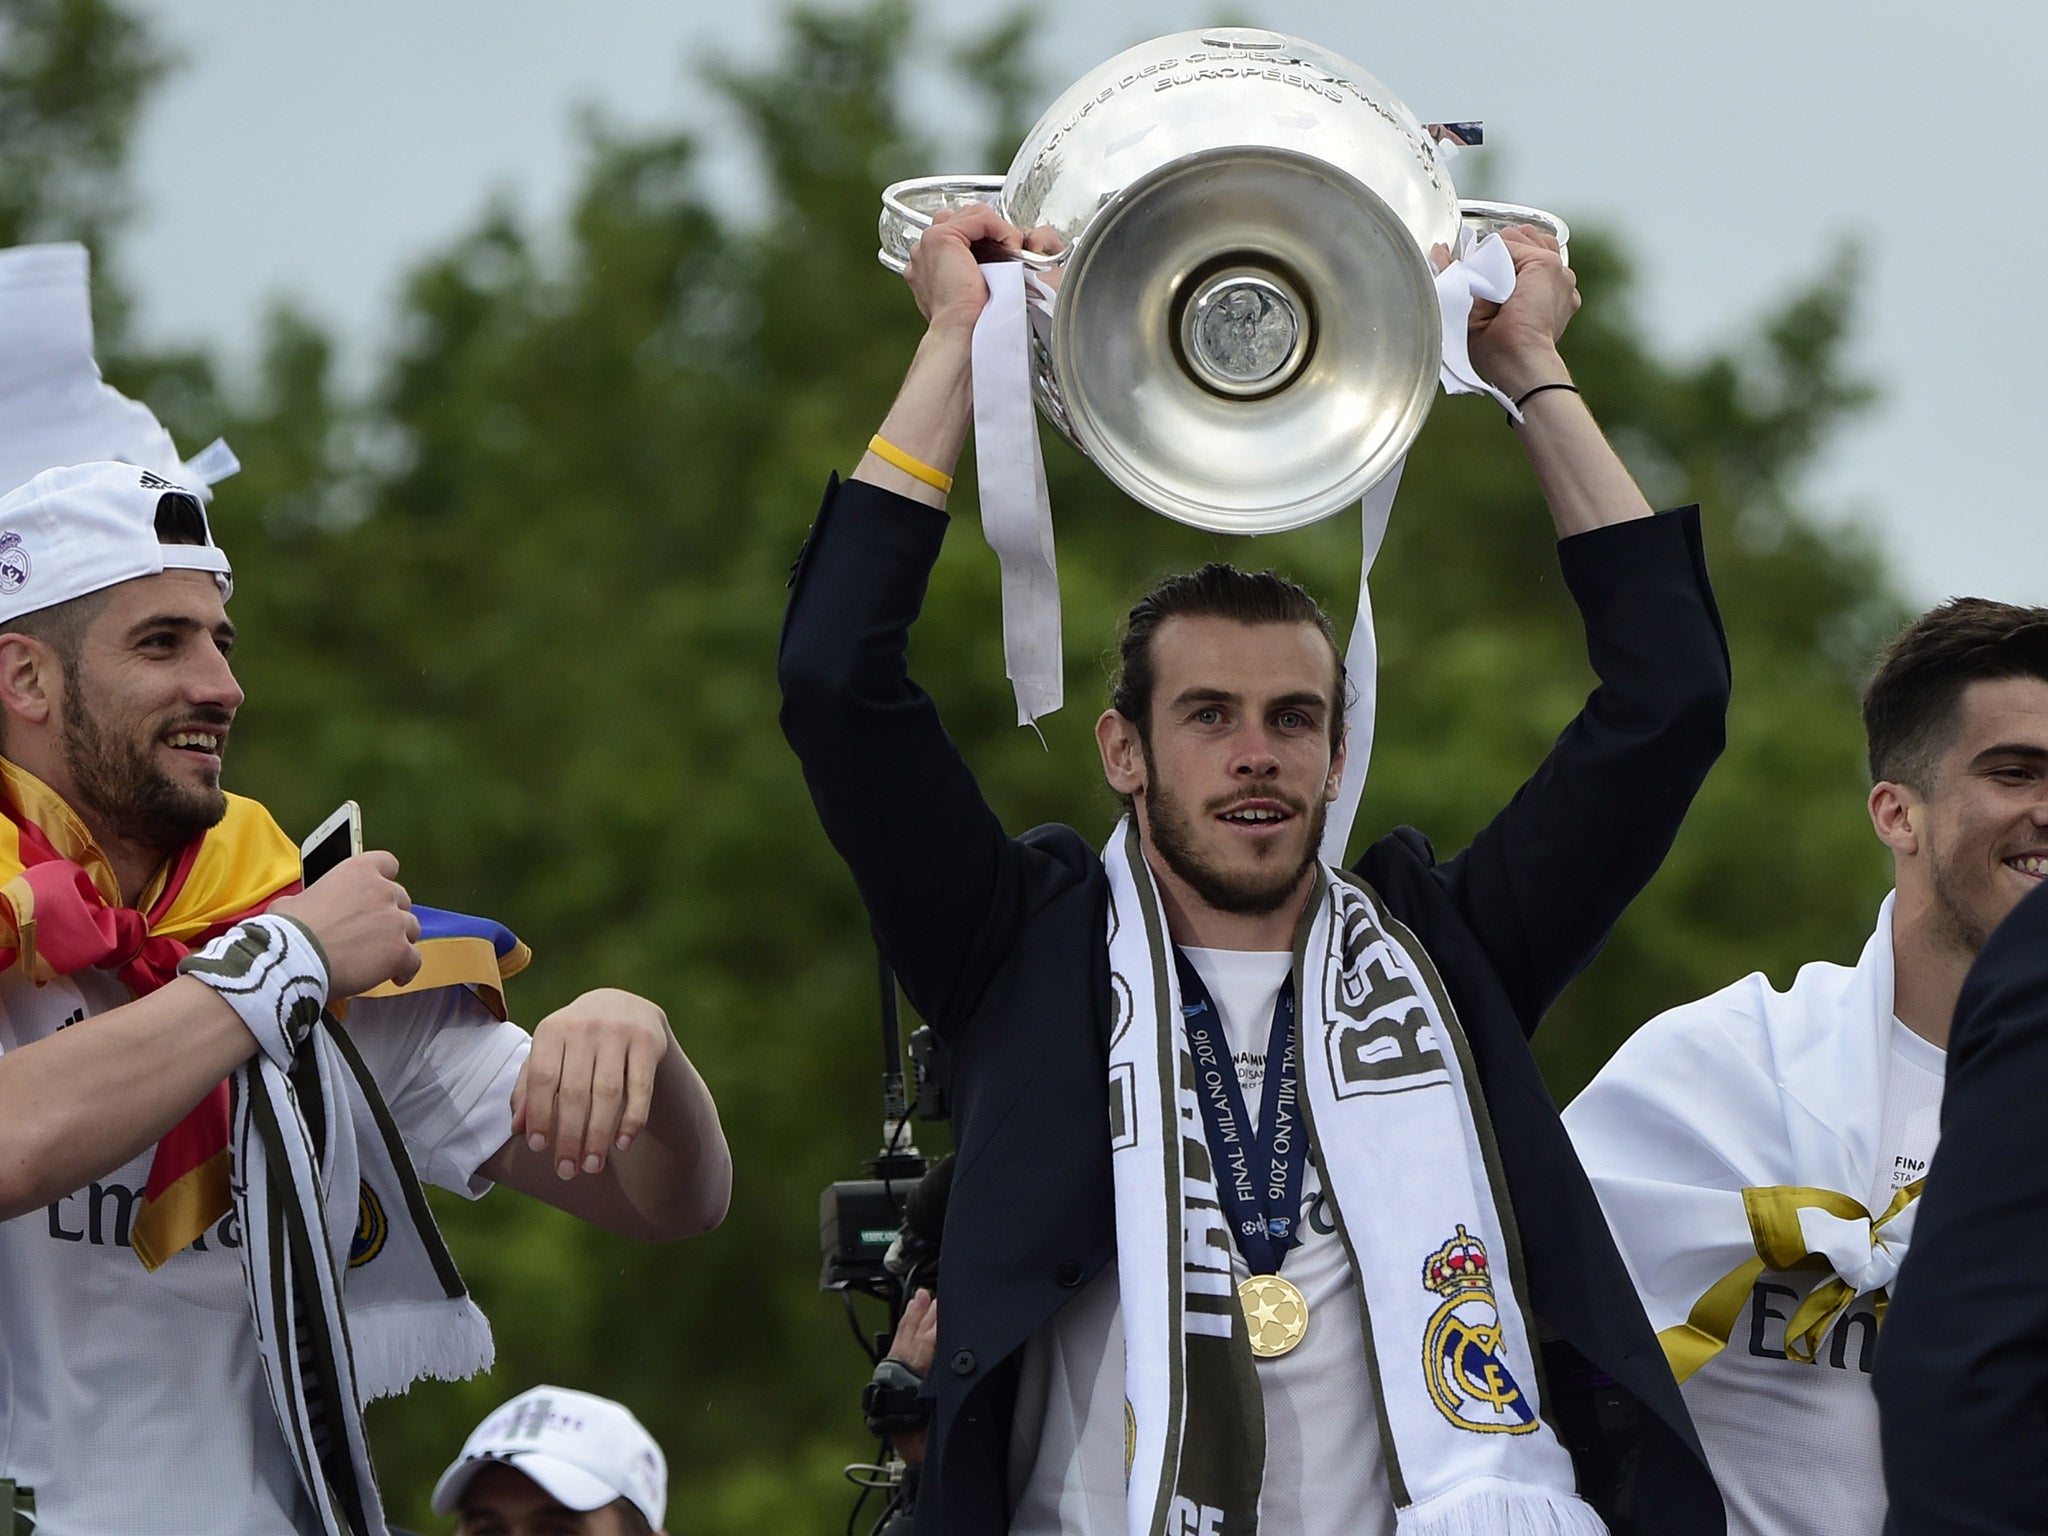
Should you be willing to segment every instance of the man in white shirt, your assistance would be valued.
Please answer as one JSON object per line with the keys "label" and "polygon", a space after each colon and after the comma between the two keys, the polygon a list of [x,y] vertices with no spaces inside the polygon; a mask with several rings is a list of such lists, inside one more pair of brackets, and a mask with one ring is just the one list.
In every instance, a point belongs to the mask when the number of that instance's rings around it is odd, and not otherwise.
{"label": "man in white shirt", "polygon": [[[358,854],[298,894],[296,851],[258,804],[221,791],[222,755],[243,697],[230,666],[229,567],[188,487],[125,464],[48,471],[0,501],[0,1474],[34,1490],[41,1536],[101,1536],[116,1531],[213,1536],[384,1529],[356,1423],[361,1397],[476,1366],[489,1341],[463,1332],[469,1305],[419,1197],[415,1173],[472,1198],[503,1181],[597,1224],[647,1240],[680,1237],[718,1224],[730,1192],[730,1163],[710,1096],[653,1002],[607,988],[542,1019],[531,1040],[465,987],[406,990],[421,961],[421,926],[388,852]],[[396,1331],[371,1320],[380,1303],[402,1312],[422,1278],[429,1296]],[[351,1001],[345,1034],[320,1022],[321,1005]],[[347,1382],[323,1404],[296,1400],[302,1386]],[[278,1230],[249,1231],[251,1211]]]}
{"label": "man in white shirt", "polygon": [[1879,1536],[1887,1508],[1870,1371],[1890,1286],[1910,1239],[1921,1181],[1936,1144],[1950,1022],[1965,974],[1993,928],[2048,871],[2048,610],[1959,598],[1924,615],[1890,643],[1864,695],[1872,826],[1893,857],[1895,886],[1856,967],[1810,963],[1783,994],[1758,973],[1645,1024],[1564,1115],[1683,1391],[1722,1489],[1734,1536]]}

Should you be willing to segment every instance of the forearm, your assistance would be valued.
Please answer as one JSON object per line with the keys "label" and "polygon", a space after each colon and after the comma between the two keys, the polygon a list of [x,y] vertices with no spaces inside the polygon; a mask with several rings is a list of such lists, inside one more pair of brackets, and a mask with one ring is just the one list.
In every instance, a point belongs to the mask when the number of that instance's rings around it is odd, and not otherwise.
{"label": "forearm", "polygon": [[0,1219],[9,1219],[75,1191],[119,1168],[158,1140],[258,1049],[255,1039],[220,995],[196,979],[180,978],[147,996],[0,1056]]}
{"label": "forearm", "polygon": [[[1572,389],[1543,389],[1527,397],[1517,435],[1538,481],[1560,538],[1633,519],[1652,516],[1652,509],[1578,393]],[[1528,362],[1503,389],[1517,399],[1548,382],[1569,382],[1569,372],[1554,351],[1545,358]]]}
{"label": "forearm", "polygon": [[709,1231],[722,1223],[731,1198],[732,1164],[717,1108],[707,1085],[679,1044],[672,1039],[658,1071],[647,1125],[628,1150],[614,1154],[608,1166],[623,1205],[633,1213],[638,1230],[630,1234],[654,1238],[679,1238]]}
{"label": "forearm", "polygon": [[[943,475],[953,474],[972,420],[971,365],[971,331],[955,324],[930,328],[918,348],[899,394],[878,432],[887,442]],[[852,477],[943,510],[947,494],[870,452],[865,454]]]}
{"label": "forearm", "polygon": [[1470,355],[1485,379],[1517,406],[1523,418],[1516,429],[1541,487],[1560,538],[1651,515],[1651,509],[1579,397],[1559,351],[1559,342],[1580,304],[1576,279],[1566,266],[1554,235],[1528,227],[1504,230],[1501,237],[1513,258],[1515,274],[1512,294],[1501,304],[1475,302],[1467,331]]}
{"label": "forearm", "polygon": [[671,1035],[655,1077],[645,1125],[626,1150],[610,1149],[601,1172],[563,1177],[557,1168],[561,1150],[551,1144],[536,1150],[516,1132],[479,1170],[486,1176],[604,1229],[643,1241],[665,1241],[696,1235],[718,1226],[726,1213],[731,1187],[731,1160],[714,1100],[693,1064]]}

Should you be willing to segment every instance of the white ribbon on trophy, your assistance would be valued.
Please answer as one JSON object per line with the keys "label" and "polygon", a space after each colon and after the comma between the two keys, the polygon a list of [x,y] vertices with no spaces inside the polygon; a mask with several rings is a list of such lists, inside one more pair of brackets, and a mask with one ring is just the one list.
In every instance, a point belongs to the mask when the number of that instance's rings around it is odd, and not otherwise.
{"label": "white ribbon on trophy", "polygon": [[[1348,711],[1347,766],[1338,799],[1329,808],[1322,845],[1323,862],[1343,865],[1370,760],[1376,723],[1377,651],[1369,588],[1369,576],[1384,538],[1406,458],[1402,459],[1366,495],[1361,502],[1362,558],[1356,615],[1345,657],[1345,672],[1354,694]],[[1470,361],[1467,326],[1475,299],[1503,304],[1515,288],[1513,257],[1497,233],[1476,242],[1469,227],[1461,232],[1461,254],[1437,274],[1435,284],[1442,312],[1443,361],[1439,381],[1446,394],[1485,394],[1495,399],[1517,423],[1522,417],[1510,398],[1482,378]]]}
{"label": "white ribbon on trophy", "polygon": [[1375,736],[1377,692],[1377,646],[1368,579],[1383,542],[1405,465],[1405,455],[1360,501],[1362,549],[1357,606],[1351,635],[1344,656],[1344,672],[1351,696],[1347,701],[1346,766],[1338,797],[1329,807],[1321,847],[1322,861],[1341,865],[1359,804]]}
{"label": "white ribbon on trophy", "polygon": [[220,439],[187,461],[152,412],[104,383],[94,358],[87,248],[76,243],[29,245],[0,252],[0,495],[16,488],[48,468],[112,459],[149,469],[204,496],[210,486],[236,472],[240,463]]}
{"label": "white ribbon on trophy", "polygon": [[1513,293],[1516,279],[1512,255],[1497,232],[1477,241],[1469,224],[1460,230],[1460,250],[1456,259],[1436,275],[1436,287],[1443,314],[1441,384],[1447,394],[1483,393],[1495,399],[1518,425],[1523,418],[1514,401],[1479,375],[1469,356],[1468,321],[1475,298],[1502,304]]}
{"label": "white ribbon on trophy", "polygon": [[[1005,669],[1016,696],[1019,724],[1028,726],[1063,703],[1063,662],[1059,594],[1050,506],[1032,392],[1030,325],[1055,302],[1054,291],[1017,262],[995,261],[980,266],[991,295],[976,324],[972,348],[977,470],[984,535],[998,557],[1002,583]],[[1321,852],[1326,862],[1342,864],[1372,753],[1377,696],[1377,649],[1368,580],[1385,535],[1406,459],[1396,461],[1361,501],[1362,553],[1357,611],[1344,660],[1351,688],[1347,764],[1340,796],[1329,809]],[[1497,233],[1475,242],[1471,229],[1462,231],[1461,251],[1434,279],[1442,316],[1441,386],[1447,394],[1487,394],[1519,421],[1514,402],[1480,376],[1470,359],[1466,328],[1475,299],[1504,303],[1515,287],[1514,259]]]}
{"label": "white ribbon on trophy", "polygon": [[1030,725],[1063,704],[1063,664],[1059,592],[1049,497],[1032,394],[1028,300],[1048,309],[1054,291],[1016,262],[997,261],[980,264],[990,295],[972,335],[972,357],[976,462],[984,536],[998,557],[1001,576],[1005,670],[1015,693],[1019,725]]}

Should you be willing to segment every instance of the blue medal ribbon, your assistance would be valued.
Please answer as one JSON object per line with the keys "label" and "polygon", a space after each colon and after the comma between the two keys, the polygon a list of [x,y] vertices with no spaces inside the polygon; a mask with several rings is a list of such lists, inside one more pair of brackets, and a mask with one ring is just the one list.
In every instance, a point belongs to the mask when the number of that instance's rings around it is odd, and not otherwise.
{"label": "blue medal ribbon", "polygon": [[1220,1014],[1194,966],[1177,946],[1175,952],[1182,999],[1183,1026],[1195,1065],[1196,1087],[1220,1198],[1237,1245],[1252,1274],[1277,1273],[1288,1251],[1299,1243],[1300,1203],[1307,1144],[1298,1109],[1298,1068],[1295,1045],[1296,992],[1291,971],[1277,998],[1270,1032],[1258,1134],[1253,1136],[1236,1067],[1224,1038]]}

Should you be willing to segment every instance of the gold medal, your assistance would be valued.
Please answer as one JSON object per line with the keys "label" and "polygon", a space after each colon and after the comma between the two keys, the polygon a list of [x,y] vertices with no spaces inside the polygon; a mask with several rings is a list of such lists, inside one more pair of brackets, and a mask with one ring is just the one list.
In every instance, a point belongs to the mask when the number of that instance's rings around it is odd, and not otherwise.
{"label": "gold medal", "polygon": [[1252,1352],[1258,1358],[1274,1358],[1288,1354],[1302,1342],[1309,1326],[1309,1307],[1299,1288],[1277,1274],[1254,1274],[1238,1283],[1238,1293],[1248,1328]]}

